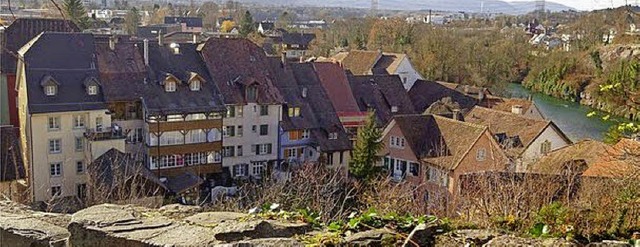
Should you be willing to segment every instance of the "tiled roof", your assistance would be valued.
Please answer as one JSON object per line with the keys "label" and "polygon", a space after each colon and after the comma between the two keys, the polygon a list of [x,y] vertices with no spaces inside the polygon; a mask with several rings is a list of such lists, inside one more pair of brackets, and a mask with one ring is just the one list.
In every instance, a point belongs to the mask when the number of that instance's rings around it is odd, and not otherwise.
{"label": "tiled roof", "polygon": [[[1,69],[2,73],[9,73],[16,74],[17,52],[21,47],[44,31],[57,32],[79,32],[79,29],[73,22],[60,19],[34,18],[19,18],[6,28],[2,34],[2,46],[7,49],[1,51],[2,56],[1,63],[2,64]],[[13,55],[9,53],[9,51],[13,53]]]}
{"label": "tiled roof", "polygon": [[[337,55],[336,60],[339,60],[341,64],[345,69],[350,71],[355,75],[369,75],[373,73],[372,69],[379,59],[382,54],[378,51],[368,51],[354,50],[356,51],[351,51],[345,54],[341,54]],[[344,58],[341,57],[344,56]]]}
{"label": "tiled roof", "polygon": [[157,186],[166,190],[168,189],[159,179],[158,177],[145,166],[143,162],[136,161],[131,154],[126,154],[114,148],[112,148],[92,162],[87,167],[87,171],[92,178],[91,178],[97,188],[108,190],[114,189],[116,186],[125,185],[124,180],[132,179],[135,178],[149,185]]}
{"label": "tiled roof", "polygon": [[486,127],[432,115],[404,115],[393,117],[401,130],[408,144],[414,152],[416,156],[429,163],[449,170],[453,170],[458,166],[465,156],[481,136],[487,129]]}
{"label": "tiled roof", "polygon": [[[317,75],[314,70],[313,64],[310,63],[290,64],[293,71],[298,85],[301,92],[306,91],[306,96],[304,99],[315,117],[318,128],[312,130],[312,134],[318,142],[321,150],[326,151],[338,151],[351,149],[351,143],[348,136],[342,127],[342,125],[331,103],[327,94],[323,88]],[[338,139],[329,139],[328,135],[332,132],[338,133]]]}
{"label": "tiled roof", "polygon": [[9,181],[20,179],[24,179],[26,175],[24,164],[22,160],[22,155],[19,143],[19,129],[11,126],[0,126],[0,182]]}
{"label": "tiled roof", "polygon": [[374,65],[373,69],[374,73],[378,72],[379,73],[396,74],[396,72],[398,68],[402,61],[406,58],[406,54],[394,53],[383,53],[378,62]]}
{"label": "tiled roof", "polygon": [[514,106],[521,106],[525,112],[532,106],[533,106],[533,102],[531,100],[514,98],[504,98],[501,102],[492,107],[492,109],[493,109],[506,112],[512,112],[513,105]]}
{"label": "tiled roof", "polygon": [[637,178],[640,174],[640,142],[630,139],[622,139],[612,147],[607,148],[606,152],[600,159],[590,166],[582,175],[588,177],[624,178]]}
{"label": "tiled roof", "polygon": [[96,54],[97,62],[100,72],[100,78],[106,102],[127,101],[135,101],[139,100],[144,96],[146,85],[144,82],[148,74],[142,55],[138,50],[136,42],[119,41],[115,46],[113,50],[109,47],[109,42],[104,42],[96,43]]}
{"label": "tiled roof", "polygon": [[497,98],[494,96],[492,96],[492,94],[488,89],[476,86],[470,85],[459,84],[457,83],[445,82],[437,81],[436,83],[440,84],[450,89],[452,89],[464,94],[464,95],[475,98],[476,99],[480,99],[480,92],[483,92],[486,99],[486,97]]}
{"label": "tiled roof", "polygon": [[549,121],[545,121],[532,119],[508,112],[505,112],[476,106],[469,112],[465,116],[465,121],[489,127],[491,132],[496,135],[505,134],[509,137],[518,137],[522,144],[522,146],[513,148],[513,150],[508,150],[519,154],[540,134],[548,127],[553,124]]}
{"label": "tiled roof", "polygon": [[[289,64],[283,65],[289,67],[284,68],[280,57],[269,57],[269,61],[275,73],[274,76],[279,79],[273,82],[286,102],[286,107],[283,108],[282,121],[282,127],[285,131],[294,130],[312,129],[319,127],[315,118],[315,116],[311,108],[306,100],[302,98],[302,93],[291,68]],[[288,108],[292,107],[300,107],[301,113],[301,117],[288,117]]]}
{"label": "tiled roof", "polygon": [[316,37],[316,35],[312,33],[308,33],[288,32],[284,32],[282,36],[282,43],[287,44],[297,44],[303,46],[308,46]]}
{"label": "tiled roof", "polygon": [[452,100],[460,105],[461,109],[469,110],[477,104],[477,100],[458,91],[436,82],[422,80],[418,80],[410,90],[408,93],[417,112],[423,112],[434,103],[446,97],[450,97]]}
{"label": "tiled roof", "polygon": [[[361,111],[367,111],[370,109],[375,109],[377,121],[380,126],[386,125],[391,119],[395,115],[414,114],[415,112],[413,105],[406,92],[398,75],[370,75],[368,76],[349,76],[350,85],[355,98]],[[393,106],[397,107],[397,112],[392,112]]]}
{"label": "tiled roof", "polygon": [[[175,54],[171,48],[153,43],[149,45],[149,78],[146,92],[144,96],[147,112],[152,113],[166,114],[187,113],[216,112],[224,111],[226,109],[217,88],[207,70],[205,65],[196,49],[196,44],[179,44],[179,54]],[[163,84],[165,79],[168,75],[175,76],[179,81],[175,92],[165,92]],[[188,82],[194,72],[204,80],[201,84],[201,90],[197,91],[191,91]],[[143,47],[139,46],[139,50],[143,52]]]}
{"label": "tiled roof", "polygon": [[320,63],[312,63],[323,87],[326,91],[330,100],[337,112],[343,112],[347,113],[360,112],[358,105],[353,95],[348,78],[345,72],[338,64],[322,62]]}
{"label": "tiled roof", "polygon": [[609,146],[605,143],[593,140],[584,140],[571,145],[555,150],[543,156],[540,160],[530,167],[531,172],[542,173],[557,174],[561,173],[565,165],[571,162],[577,161],[580,162],[585,162],[588,167],[599,161],[606,153]]}
{"label": "tiled roof", "polygon": [[[27,93],[30,113],[37,113],[71,111],[92,110],[105,109],[104,98],[101,89],[97,95],[87,95],[84,83],[88,78],[99,78],[94,55],[95,49],[93,35],[85,33],[59,33],[45,32],[32,40],[30,44],[20,49],[24,54],[24,59],[27,65],[25,70],[26,74]],[[52,77],[59,84],[56,96],[46,96],[42,84],[42,79]]]}
{"label": "tiled roof", "polygon": [[275,78],[274,73],[270,68],[268,59],[262,49],[250,41],[245,39],[231,39],[209,38],[202,48],[201,53],[213,79],[217,85],[224,98],[225,104],[246,104],[244,86],[241,82],[248,81],[256,84],[258,89],[258,96],[257,103],[262,104],[281,104],[284,100],[277,89],[274,85]]}

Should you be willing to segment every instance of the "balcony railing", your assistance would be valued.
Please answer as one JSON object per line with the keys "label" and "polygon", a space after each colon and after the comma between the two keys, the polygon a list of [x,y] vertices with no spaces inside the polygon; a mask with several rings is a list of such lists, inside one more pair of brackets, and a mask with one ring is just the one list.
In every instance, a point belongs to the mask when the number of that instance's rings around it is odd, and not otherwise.
{"label": "balcony railing", "polygon": [[123,130],[122,128],[116,125],[112,126],[114,127],[107,127],[96,129],[89,129],[85,132],[84,136],[88,139],[92,141],[102,141],[106,140],[125,139],[127,135],[124,135]]}

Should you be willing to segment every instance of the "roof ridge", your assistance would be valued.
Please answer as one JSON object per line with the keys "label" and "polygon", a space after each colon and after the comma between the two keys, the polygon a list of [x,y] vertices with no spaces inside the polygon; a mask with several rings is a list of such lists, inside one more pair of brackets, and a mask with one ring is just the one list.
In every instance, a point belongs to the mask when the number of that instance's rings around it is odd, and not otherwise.
{"label": "roof ridge", "polygon": [[442,119],[447,121],[461,124],[480,129],[487,129],[488,127],[483,125],[472,123],[469,122],[456,120],[449,118],[437,115],[429,114],[426,115],[431,115],[435,118],[438,119]]}
{"label": "roof ridge", "polygon": [[517,114],[510,112],[502,111],[490,108],[483,107],[479,106],[474,106],[468,113],[467,115],[471,113],[476,109],[478,109],[492,112],[504,115],[514,116],[520,118],[526,119],[532,121],[539,122],[543,122],[548,124],[552,122],[551,120],[540,120],[531,118],[527,118],[518,114]]}

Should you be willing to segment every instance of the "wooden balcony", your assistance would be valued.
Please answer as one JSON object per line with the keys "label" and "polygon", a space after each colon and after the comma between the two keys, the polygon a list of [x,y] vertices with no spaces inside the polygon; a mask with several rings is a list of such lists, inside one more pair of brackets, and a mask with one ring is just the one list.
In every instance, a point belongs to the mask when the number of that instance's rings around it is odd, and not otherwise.
{"label": "wooden balcony", "polygon": [[161,132],[176,131],[184,130],[201,129],[222,129],[222,119],[212,119],[210,120],[204,120],[184,121],[170,122],[148,123],[149,131],[155,133]]}
{"label": "wooden balcony", "polygon": [[222,151],[222,144],[221,140],[216,142],[203,143],[189,144],[178,145],[166,146],[147,146],[149,156],[153,156],[180,154],[195,153],[217,151]]}
{"label": "wooden balcony", "polygon": [[216,164],[206,164],[190,166],[177,167],[173,168],[168,168],[151,170],[151,172],[160,177],[171,177],[178,176],[187,172],[188,172],[199,176],[203,174],[222,173],[222,166],[221,162]]}

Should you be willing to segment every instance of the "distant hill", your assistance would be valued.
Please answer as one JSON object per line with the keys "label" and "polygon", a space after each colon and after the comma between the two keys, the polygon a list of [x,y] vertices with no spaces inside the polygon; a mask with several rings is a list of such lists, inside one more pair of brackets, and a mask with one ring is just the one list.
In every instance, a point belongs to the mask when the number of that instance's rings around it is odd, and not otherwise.
{"label": "distant hill", "polygon": [[[483,11],[489,13],[524,14],[535,10],[535,1],[508,2],[497,0],[403,0],[379,0],[379,9],[402,10],[429,10],[450,11],[479,12]],[[341,7],[356,8],[369,8],[371,4],[371,0],[353,0],[349,1],[341,0],[271,0],[267,2],[272,5],[293,6]],[[546,9],[554,12],[565,10],[570,10],[573,8],[560,4],[547,2]],[[240,0],[240,2],[248,2],[260,4],[265,4],[264,0]]]}

